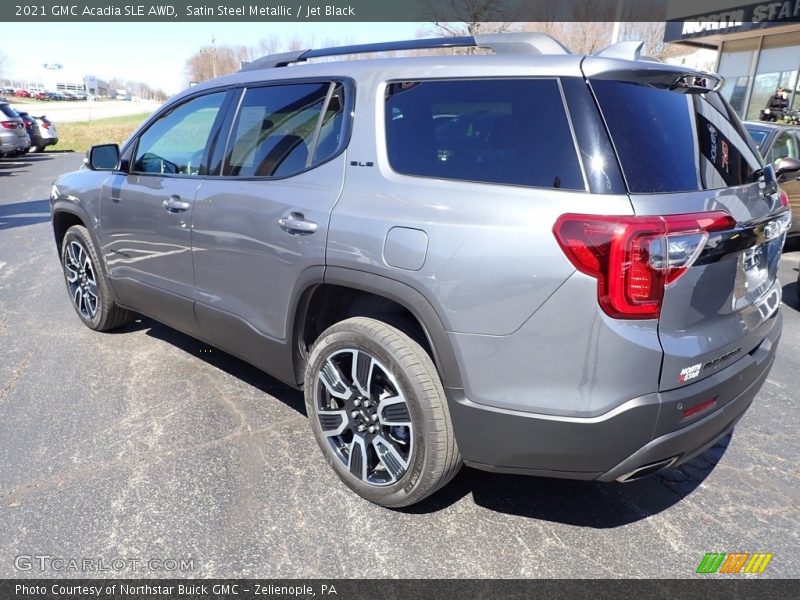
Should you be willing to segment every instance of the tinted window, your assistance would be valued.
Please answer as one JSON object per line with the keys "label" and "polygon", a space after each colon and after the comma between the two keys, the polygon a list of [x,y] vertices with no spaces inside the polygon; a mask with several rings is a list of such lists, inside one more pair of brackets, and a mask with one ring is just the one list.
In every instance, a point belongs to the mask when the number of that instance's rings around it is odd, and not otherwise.
{"label": "tinted window", "polygon": [[786,157],[796,159],[800,158],[798,154],[798,145],[797,140],[792,132],[786,131],[780,133],[777,137],[770,150],[767,160],[770,163],[774,163],[779,160]]}
{"label": "tinted window", "polygon": [[182,104],[152,124],[139,138],[133,171],[144,173],[179,174],[194,175],[201,174],[200,167],[211,130],[225,96],[225,91],[199,97]]}
{"label": "tinted window", "polygon": [[764,148],[764,143],[769,135],[769,131],[762,129],[750,126],[746,126],[746,130],[750,135],[755,143],[757,147],[763,154]]}
{"label": "tinted window", "polygon": [[596,80],[592,85],[611,134],[630,192],[638,193],[680,192],[722,188],[753,182],[753,172],[761,168],[757,151],[729,105],[717,93],[691,94],[629,82]]}
{"label": "tinted window", "polygon": [[462,80],[391,83],[387,90],[385,117],[388,157],[393,170],[404,174],[451,179],[563,189],[584,190],[585,185],[557,80]]}
{"label": "tinted window", "polygon": [[[300,173],[313,163],[310,154],[313,150],[314,136],[330,85],[329,83],[309,83],[265,87],[246,90],[233,131],[231,146],[223,174],[231,176],[246,176],[281,177]],[[341,141],[342,90],[338,89],[336,100],[331,102],[325,112],[318,142],[318,148],[314,161],[318,162],[330,157],[338,148]]]}

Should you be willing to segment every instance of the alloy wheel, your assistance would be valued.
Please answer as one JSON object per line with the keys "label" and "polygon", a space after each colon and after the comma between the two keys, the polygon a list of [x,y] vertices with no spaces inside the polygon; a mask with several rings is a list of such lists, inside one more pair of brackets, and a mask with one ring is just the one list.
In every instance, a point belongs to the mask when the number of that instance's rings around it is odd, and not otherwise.
{"label": "alloy wheel", "polygon": [[79,313],[88,320],[93,319],[97,313],[99,301],[99,294],[95,267],[86,248],[78,240],[71,240],[67,247],[64,260],[64,270],[71,298]]}
{"label": "alloy wheel", "polygon": [[360,349],[350,348],[336,351],[326,358],[317,374],[315,393],[317,415],[322,431],[334,456],[357,478],[365,483],[377,486],[385,486],[397,482],[407,471],[413,452],[414,432],[408,404],[403,391],[390,371],[374,356]]}

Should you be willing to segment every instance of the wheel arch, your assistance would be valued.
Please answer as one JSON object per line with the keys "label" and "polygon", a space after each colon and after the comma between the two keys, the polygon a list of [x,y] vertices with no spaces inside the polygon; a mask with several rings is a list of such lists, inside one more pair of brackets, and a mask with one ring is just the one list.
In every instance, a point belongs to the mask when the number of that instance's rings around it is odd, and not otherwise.
{"label": "wheel arch", "polygon": [[[87,213],[74,204],[57,201],[53,208],[51,219],[56,247],[60,262],[61,258],[63,240],[69,228],[75,225],[83,226],[87,231],[89,236],[97,251],[101,269],[107,274],[107,268],[100,244],[95,231],[91,224],[92,220]],[[113,285],[109,285],[109,290],[112,298],[116,299],[116,295],[113,289]]]}
{"label": "wheel arch", "polygon": [[[461,378],[453,349],[443,324],[431,303],[419,292],[406,284],[380,275],[338,267],[327,267],[323,280],[307,286],[300,295],[296,307],[292,333],[293,361],[296,379],[301,382],[308,351],[317,334],[331,325],[347,318],[358,316],[377,318],[396,317],[395,322],[388,318],[390,325],[397,326],[429,352],[436,366],[445,388],[462,388]],[[324,301],[333,298],[335,293],[341,293],[345,297],[333,307]],[[320,319],[314,319],[316,309],[321,306],[327,311]]]}

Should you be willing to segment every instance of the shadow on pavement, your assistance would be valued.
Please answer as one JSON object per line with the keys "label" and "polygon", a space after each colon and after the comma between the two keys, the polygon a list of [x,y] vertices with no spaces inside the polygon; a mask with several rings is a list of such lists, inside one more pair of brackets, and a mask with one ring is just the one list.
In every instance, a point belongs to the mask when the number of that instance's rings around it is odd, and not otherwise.
{"label": "shadow on pavement", "polygon": [[223,351],[211,347],[207,344],[146,317],[137,317],[136,321],[117,331],[122,333],[145,330],[147,335],[169,343],[215,367],[276,398],[302,415],[306,414],[303,394],[268,375],[259,369]]}
{"label": "shadow on pavement", "polygon": [[419,504],[403,510],[414,514],[435,512],[446,508],[470,493],[476,505],[501,513],[595,529],[614,528],[641,520],[670,508],[695,490],[711,472],[724,454],[731,439],[730,433],[713,447],[680,467],[630,483],[606,483],[495,474],[464,468],[450,484],[435,495]]}
{"label": "shadow on pavement", "polygon": [[[696,489],[711,472],[725,453],[731,438],[730,433],[713,447],[684,465],[641,480],[623,484],[591,482],[496,474],[465,468],[441,491],[419,504],[401,511],[413,514],[433,513],[447,508],[470,494],[476,504],[492,511],[535,519],[598,529],[618,527],[641,520],[670,508]],[[212,349],[204,343],[145,317],[141,317],[119,332],[146,330],[146,334],[171,344],[276,398],[302,415],[306,414],[302,392],[285,385],[256,368],[220,350]]]}
{"label": "shadow on pavement", "polygon": [[800,311],[800,298],[798,295],[800,292],[797,281],[784,285],[782,289],[782,298],[783,304],[797,311]]}
{"label": "shadow on pavement", "polygon": [[19,227],[46,222],[50,222],[49,200],[37,200],[33,201],[23,202],[8,204],[0,204],[0,230],[4,230]]}

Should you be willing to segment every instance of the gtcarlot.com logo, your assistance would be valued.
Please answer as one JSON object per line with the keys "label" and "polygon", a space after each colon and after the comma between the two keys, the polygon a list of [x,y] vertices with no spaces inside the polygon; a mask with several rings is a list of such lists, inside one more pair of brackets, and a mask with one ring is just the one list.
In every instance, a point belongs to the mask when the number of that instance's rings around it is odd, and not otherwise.
{"label": "gtcarlot.com logo", "polygon": [[103,558],[79,558],[59,557],[41,554],[25,554],[14,557],[14,567],[19,571],[86,572],[121,572],[130,571],[134,572],[147,571],[164,573],[194,571],[195,567],[194,558],[118,558],[109,559]]}

